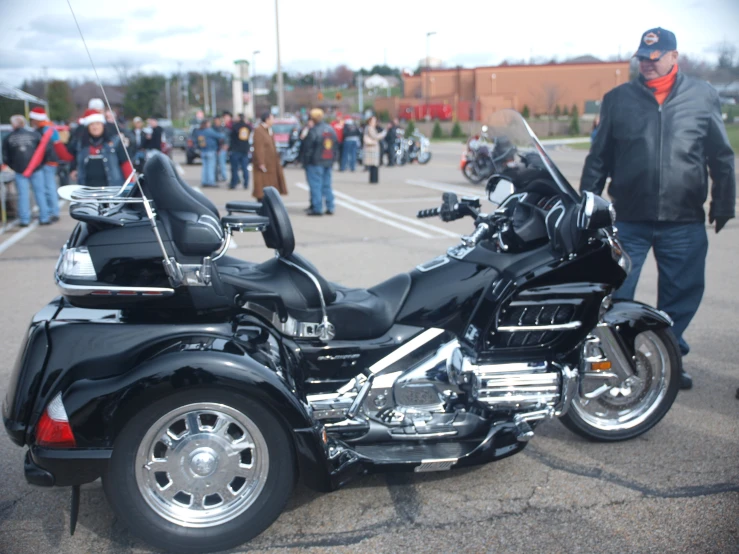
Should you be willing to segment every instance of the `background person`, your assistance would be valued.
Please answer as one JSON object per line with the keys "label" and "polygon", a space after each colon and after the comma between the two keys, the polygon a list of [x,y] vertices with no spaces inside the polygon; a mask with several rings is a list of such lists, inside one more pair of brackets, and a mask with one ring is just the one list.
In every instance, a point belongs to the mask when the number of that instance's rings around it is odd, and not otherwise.
{"label": "background person", "polygon": [[260,201],[263,197],[263,188],[271,186],[275,187],[281,195],[287,195],[287,189],[280,158],[277,152],[272,133],[273,115],[269,112],[264,112],[261,117],[262,121],[254,132],[253,148],[254,148],[252,165],[254,173],[254,184],[253,197]]}

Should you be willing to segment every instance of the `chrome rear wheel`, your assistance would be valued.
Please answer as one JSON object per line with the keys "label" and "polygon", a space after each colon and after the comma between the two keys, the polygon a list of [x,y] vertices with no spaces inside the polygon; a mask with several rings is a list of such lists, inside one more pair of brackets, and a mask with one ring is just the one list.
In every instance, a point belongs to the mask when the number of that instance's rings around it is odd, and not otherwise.
{"label": "chrome rear wheel", "polygon": [[186,527],[206,527],[222,524],[238,516],[250,507],[263,489],[269,472],[269,455],[265,440],[258,427],[244,414],[226,405],[211,403],[196,403],[180,407],[162,416],[149,430],[140,443],[136,458],[136,480],[139,491],[146,502],[158,515],[171,522]]}

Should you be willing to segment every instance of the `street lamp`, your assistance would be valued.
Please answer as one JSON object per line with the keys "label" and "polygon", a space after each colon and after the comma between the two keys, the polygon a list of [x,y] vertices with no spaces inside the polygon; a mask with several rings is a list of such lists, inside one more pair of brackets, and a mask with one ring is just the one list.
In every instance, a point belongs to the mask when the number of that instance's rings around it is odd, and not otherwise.
{"label": "street lamp", "polygon": [[277,49],[277,67],[278,105],[279,117],[282,117],[284,113],[284,94],[283,77],[281,69],[280,46],[278,15],[278,0],[275,0],[276,31]]}
{"label": "street lamp", "polygon": [[428,110],[429,110],[428,106],[429,102],[429,85],[428,81],[430,65],[429,58],[429,37],[436,34],[436,32],[427,32],[426,35],[426,79],[427,83],[426,90],[426,103],[425,110],[427,117],[429,113]]}

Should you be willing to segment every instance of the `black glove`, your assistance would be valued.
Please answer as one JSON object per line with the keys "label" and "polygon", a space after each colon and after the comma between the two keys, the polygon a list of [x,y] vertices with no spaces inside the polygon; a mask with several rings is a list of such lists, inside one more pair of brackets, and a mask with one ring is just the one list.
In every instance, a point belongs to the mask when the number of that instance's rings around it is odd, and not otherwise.
{"label": "black glove", "polygon": [[709,223],[716,222],[715,229],[716,234],[718,234],[720,230],[724,227],[730,218],[725,216],[720,216],[714,217],[713,215],[709,215]]}

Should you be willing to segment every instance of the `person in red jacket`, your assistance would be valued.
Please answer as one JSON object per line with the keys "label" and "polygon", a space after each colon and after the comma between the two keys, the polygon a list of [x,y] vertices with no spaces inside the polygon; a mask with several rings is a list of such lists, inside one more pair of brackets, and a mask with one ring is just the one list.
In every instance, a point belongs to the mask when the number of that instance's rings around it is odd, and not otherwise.
{"label": "person in red jacket", "polygon": [[56,182],[56,177],[59,161],[71,162],[73,159],[62,142],[59,134],[50,120],[43,107],[34,107],[30,113],[30,125],[41,134],[42,139],[31,163],[34,167],[47,150],[47,146],[51,144],[51,149],[42,168],[44,179],[44,188],[51,221],[54,222],[59,220],[59,206]]}

